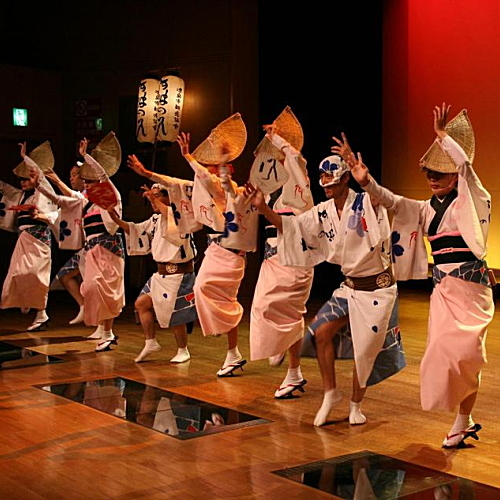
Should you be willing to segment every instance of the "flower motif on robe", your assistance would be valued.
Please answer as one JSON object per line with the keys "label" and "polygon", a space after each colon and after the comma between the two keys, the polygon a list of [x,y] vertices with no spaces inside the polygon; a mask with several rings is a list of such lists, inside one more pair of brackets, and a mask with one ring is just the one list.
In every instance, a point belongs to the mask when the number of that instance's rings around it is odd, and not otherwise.
{"label": "flower motif on robe", "polygon": [[353,214],[349,216],[348,221],[348,228],[352,230],[356,230],[357,234],[362,238],[368,230],[366,221],[364,217],[363,201],[364,197],[362,193],[358,193],[353,203],[352,208]]}
{"label": "flower motif on robe", "polygon": [[401,235],[397,231],[393,231],[391,235],[392,260],[393,264],[396,260],[396,257],[399,257],[403,255],[404,251],[404,247],[398,243],[401,239]]}
{"label": "flower motif on robe", "polygon": [[63,219],[60,223],[60,232],[59,237],[60,241],[64,241],[65,237],[69,237],[72,233],[71,229],[69,229],[68,224],[68,222],[64,220]]}
{"label": "flower motif on robe", "polygon": [[178,225],[178,220],[180,220],[181,216],[180,212],[178,211],[176,206],[174,203],[170,203],[171,208],[173,213],[175,224]]}
{"label": "flower motif on robe", "polygon": [[237,223],[234,222],[235,218],[235,214],[231,212],[226,212],[225,214],[224,212],[225,222],[225,227],[224,232],[222,237],[228,237],[230,232],[238,232],[239,228]]}

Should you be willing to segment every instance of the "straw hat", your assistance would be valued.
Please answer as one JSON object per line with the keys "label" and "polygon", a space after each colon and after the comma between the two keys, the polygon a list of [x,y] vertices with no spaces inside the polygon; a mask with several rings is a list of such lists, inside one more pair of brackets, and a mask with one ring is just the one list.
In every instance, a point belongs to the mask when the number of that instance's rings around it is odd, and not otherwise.
{"label": "straw hat", "polygon": [[[275,126],[275,133],[284,139],[295,148],[300,151],[303,147],[304,139],[303,131],[300,123],[288,105],[273,123]],[[254,151],[255,157],[261,153],[265,153],[283,163],[285,157],[284,153],[274,145],[265,135]]]}
{"label": "straw hat", "polygon": [[275,132],[284,139],[296,149],[301,152],[304,142],[304,137],[303,130],[300,123],[288,105],[286,107],[274,122],[275,126]]}
{"label": "straw hat", "polygon": [[191,155],[200,163],[206,165],[218,165],[223,162],[230,162],[237,158],[242,152],[246,144],[247,137],[247,133],[245,125],[241,117],[240,113],[236,113],[223,121],[212,130],[210,134],[195,150]]}
{"label": "straw hat", "polygon": [[[54,158],[49,141],[46,141],[31,151],[27,156],[35,162],[43,172],[49,172],[53,170],[55,161]],[[23,178],[29,178],[29,169],[24,160],[16,166],[13,171],[16,176]]]}
{"label": "straw hat", "polygon": [[[116,137],[114,132],[109,132],[99,143],[96,147],[90,154],[103,168],[108,176],[110,177],[118,171],[121,161],[121,148],[118,140]],[[98,176],[92,167],[86,162],[80,167],[79,175],[83,179],[94,180],[98,180]]]}
{"label": "straw hat", "polygon": [[[465,108],[445,125],[445,130],[463,149],[472,164],[475,154],[475,140],[473,128]],[[442,173],[456,173],[457,168],[451,157],[443,151],[440,145],[435,141],[421,159],[420,162],[421,169],[425,168]]]}
{"label": "straw hat", "polygon": [[285,158],[285,154],[280,149],[275,146],[267,136],[264,136],[263,138],[254,151],[254,156],[258,156],[260,154],[266,154],[279,161],[283,163]]}

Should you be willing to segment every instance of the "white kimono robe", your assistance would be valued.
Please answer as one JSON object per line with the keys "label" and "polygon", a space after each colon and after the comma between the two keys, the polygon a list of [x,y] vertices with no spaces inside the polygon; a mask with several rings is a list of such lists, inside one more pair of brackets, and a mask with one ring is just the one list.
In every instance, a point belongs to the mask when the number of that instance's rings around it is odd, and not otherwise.
{"label": "white kimono robe", "polygon": [[[48,227],[44,229],[44,225],[20,228],[20,233],[10,261],[9,269],[3,285],[0,307],[4,309],[13,307],[30,308],[41,310],[46,307],[50,282],[51,260],[50,232],[44,238],[41,233],[54,229],[54,224],[58,216],[57,207],[48,197],[37,191],[22,203],[35,205],[39,211],[48,217]],[[9,210],[9,207],[20,203],[23,197],[23,191],[0,181],[0,189],[3,194],[1,199],[3,207],[0,211],[0,218],[3,222],[0,227],[11,231],[15,230],[17,219],[16,212]],[[54,193],[53,189],[46,179],[41,180],[47,192]],[[26,155],[25,160],[26,164],[38,168],[36,164]]]}
{"label": "white kimono robe", "polygon": [[[313,266],[324,261],[340,265],[343,274],[347,277],[366,277],[380,273],[390,267],[390,226],[385,208],[379,207],[377,214],[374,210],[368,195],[350,190],[340,219],[333,199],[321,203],[304,213],[294,217],[283,217],[283,232],[278,233],[278,255],[283,265]],[[374,366],[375,361],[384,346],[390,318],[397,299],[397,289],[396,285],[378,289],[372,292],[357,290],[342,285],[334,294],[347,299],[349,311],[349,321],[352,337],[357,374],[361,388],[365,386]]]}
{"label": "white kimono robe", "polygon": [[[481,369],[486,362],[485,344],[487,328],[494,314],[492,291],[488,283],[486,264],[484,260],[490,220],[491,198],[475,173],[464,151],[451,137],[447,136],[439,144],[449,154],[457,166],[458,178],[458,196],[453,200],[439,223],[437,234],[460,234],[477,260],[477,270],[464,273],[461,269],[464,263],[435,264],[433,271],[436,286],[431,294],[427,347],[420,365],[421,383],[421,402],[423,410],[442,409],[451,411],[467,397],[478,390]],[[431,204],[431,200],[423,201],[411,200],[395,194],[372,181],[364,189],[375,196],[388,208],[394,211],[393,228],[393,259],[397,279],[423,279],[427,277],[427,256],[423,240],[436,213]]]}

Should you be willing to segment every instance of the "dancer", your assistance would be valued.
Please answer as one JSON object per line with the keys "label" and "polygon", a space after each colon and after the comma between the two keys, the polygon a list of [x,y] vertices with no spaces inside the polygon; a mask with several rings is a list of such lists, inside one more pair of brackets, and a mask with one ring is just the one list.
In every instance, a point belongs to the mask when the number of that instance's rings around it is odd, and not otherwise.
{"label": "dancer", "polygon": [[[285,378],[275,392],[275,398],[280,399],[291,398],[296,390],[303,392],[303,387],[307,382],[303,377],[300,366],[300,353],[304,331],[304,316],[314,274],[314,267],[294,267],[281,265],[277,249],[277,228],[268,224],[265,229],[266,236],[264,261],[261,266],[254,294],[250,316],[250,342],[251,360],[267,358],[272,366],[281,365],[288,350],[288,370]],[[282,175],[286,182],[276,191],[266,196],[266,201],[270,208],[281,215],[293,216],[312,208],[313,202],[306,167],[306,161],[298,150],[279,135],[280,123],[285,119],[289,120],[296,118],[288,107],[273,124],[264,126],[266,135],[263,141],[270,141],[276,150],[275,154],[276,158],[261,158],[257,155],[257,165],[260,172],[262,161],[269,169],[262,172],[263,180],[260,184],[265,189],[265,180],[272,178],[270,169],[276,169],[274,174],[278,177],[276,163],[280,160],[286,170]]]}
{"label": "dancer", "polygon": [[[52,168],[53,158],[49,143],[45,142],[30,153],[33,159],[26,154],[26,143],[20,144],[23,161],[14,169],[14,173],[20,178],[21,189],[16,188],[0,180],[0,191],[2,191],[2,202],[5,206],[4,215],[8,215],[8,208],[16,209],[18,214],[9,221],[8,225],[2,226],[13,231],[16,224],[19,235],[11,259],[7,275],[3,284],[0,308],[4,309],[18,306],[25,314],[32,308],[37,310],[36,318],[26,330],[35,331],[46,327],[49,320],[46,310],[50,280],[51,262],[51,228],[57,218],[57,208],[48,197],[36,191],[32,181],[29,176],[29,167],[34,166],[38,168],[34,158],[45,168]],[[47,193],[55,193],[49,183],[45,179],[44,183]]]}
{"label": "dancer", "polygon": [[421,405],[424,410],[458,410],[455,420],[442,445],[446,448],[463,448],[465,439],[471,437],[477,440],[481,425],[474,422],[472,414],[480,383],[481,370],[486,362],[485,340],[488,326],[494,315],[492,287],[495,283],[485,261],[491,210],[491,197],[482,185],[472,167],[474,137],[471,125],[465,109],[447,124],[450,106],[445,103],[434,108],[434,130],[437,136],[435,142],[421,160],[420,165],[432,194],[431,199],[424,201],[410,200],[379,186],[369,173],[360,156],[351,158],[351,170],[354,177],[366,191],[378,197],[381,203],[395,212],[393,227],[398,238],[399,251],[395,255],[395,268],[399,279],[421,279],[427,277],[427,255],[423,241],[424,234],[430,243],[434,264],[432,272],[434,287],[430,300],[427,346],[420,365],[421,387]]}
{"label": "dancer", "polygon": [[[81,291],[84,301],[85,325],[97,326],[96,331],[87,338],[97,340],[95,351],[99,352],[110,349],[110,345],[118,343],[112,329],[114,320],[120,313],[125,304],[124,281],[124,258],[125,254],[121,234],[117,232],[119,228],[106,210],[87,198],[81,199],[52,194],[52,198],[61,208],[61,217],[72,227],[75,220],[80,220],[81,224],[75,225],[83,228],[85,239],[82,273],[83,280]],[[84,138],[80,143],[79,151],[85,162],[80,171],[87,196],[102,183],[109,187],[117,201],[116,209],[121,217],[121,196],[109,179],[118,169],[121,159],[120,147],[115,135],[111,131],[99,144],[93,152],[97,157],[102,156],[109,174],[94,157],[87,153],[88,141]],[[39,190],[46,194],[41,183],[38,184],[41,172],[32,170],[31,175]]]}
{"label": "dancer", "polygon": [[[190,155],[190,135],[182,132],[177,139],[183,156],[195,172],[193,195],[193,204],[197,220],[209,228],[208,243],[197,277],[194,289],[197,313],[204,336],[227,334],[228,349],[222,366],[217,373],[218,378],[232,375],[235,369],[242,368],[246,363],[238,348],[238,326],[243,313],[243,308],[237,299],[238,291],[245,272],[246,260],[246,252],[254,252],[256,248],[258,213],[246,198],[244,189],[231,180],[231,166],[226,163],[234,158],[242,151],[246,137],[246,130],[242,143],[236,148],[237,152],[229,156],[227,151],[232,145],[228,142],[216,147],[214,141],[222,135],[224,122]],[[244,127],[239,114],[235,114],[225,122],[235,122],[235,128]],[[209,159],[204,166],[197,160],[196,155],[202,158],[205,151]]]}
{"label": "dancer", "polygon": [[[67,227],[67,221],[61,221],[62,227],[59,228],[63,237],[59,239],[59,245],[61,249],[66,249],[77,250],[60,269],[51,284],[50,289],[59,289],[58,282],[70,294],[77,303],[79,307],[79,311],[75,317],[69,321],[70,326],[84,321],[84,304],[83,297],[80,290],[82,281],[80,269],[80,261],[84,250],[80,245],[84,242],[79,237],[77,245],[81,248],[74,248],[70,242],[71,236],[68,232],[72,230]],[[84,164],[78,161],[70,170],[70,184],[71,188],[66,185],[54,171],[46,172],[44,176],[48,179],[58,188],[62,195],[81,199],[84,198],[84,185],[83,180],[80,175],[80,167]]]}
{"label": "dancer", "polygon": [[[260,190],[254,191],[253,203],[266,218],[278,228],[278,254],[284,265],[311,267],[323,261],[339,264],[346,279],[333,293],[331,299],[321,307],[309,327],[315,339],[318,359],[324,390],[323,402],[314,420],[316,426],[324,425],[331,410],[342,401],[342,393],[337,386],[335,366],[334,336],[349,323],[354,351],[353,385],[350,404],[349,421],[351,425],[364,424],[367,418],[361,411],[361,405],[367,386],[375,384],[398,372],[405,364],[400,341],[397,313],[397,289],[390,267],[390,231],[386,210],[382,207],[373,207],[374,200],[362,193],[356,193],[348,187],[350,169],[339,155],[326,157],[320,164],[320,183],[328,200],[294,217],[284,217],[272,211],[266,204]],[[342,155],[347,155],[347,146]]]}
{"label": "dancer", "polygon": [[158,267],[158,271],[154,273],[145,285],[135,303],[145,338],[145,345],[135,362],[140,362],[162,348],[156,337],[155,316],[161,328],[172,327],[178,347],[177,354],[169,361],[173,363],[183,363],[189,360],[188,337],[186,325],[196,320],[193,287],[195,281],[194,262],[196,251],[191,233],[181,233],[169,195],[169,185],[174,192],[185,191],[182,186],[190,183],[165,176],[159,176],[145,169],[135,155],[130,155],[127,161],[128,166],[144,177],[152,177],[161,178],[167,185],[156,183],[150,189],[146,186],[142,187],[144,196],[148,198],[155,213],[147,220],[141,223],[126,222],[118,218],[113,208],[109,210],[111,217],[126,232],[126,247],[129,255],[145,255],[151,253]]}

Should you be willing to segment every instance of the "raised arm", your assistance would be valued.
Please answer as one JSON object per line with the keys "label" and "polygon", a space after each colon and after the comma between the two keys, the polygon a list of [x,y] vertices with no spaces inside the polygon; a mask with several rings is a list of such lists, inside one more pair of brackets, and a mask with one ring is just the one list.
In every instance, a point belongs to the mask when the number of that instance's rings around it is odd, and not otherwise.
{"label": "raised arm", "polygon": [[68,196],[73,196],[74,192],[71,188],[66,185],[54,171],[50,171],[45,173],[45,177],[51,181],[60,191],[63,195]]}
{"label": "raised arm", "polygon": [[202,178],[209,177],[211,176],[207,168],[201,165],[190,153],[190,134],[182,132],[178,135],[177,139],[180,149],[182,155],[190,165],[193,170],[195,174]]}
{"label": "raised arm", "polygon": [[130,231],[129,223],[121,219],[118,215],[115,209],[116,204],[114,204],[107,207],[106,208],[107,211],[113,221],[129,235]]}
{"label": "raised arm", "polygon": [[80,142],[79,150],[80,154],[85,160],[94,170],[98,176],[98,177],[101,182],[105,182],[109,180],[109,177],[104,169],[91,155],[87,153],[88,141],[85,137]]}
{"label": "raised arm", "polygon": [[433,111],[434,117],[434,130],[439,138],[441,140],[448,136],[447,132],[446,132],[445,128],[448,118],[449,111],[452,105],[447,105],[444,101],[440,107],[436,105]]}

